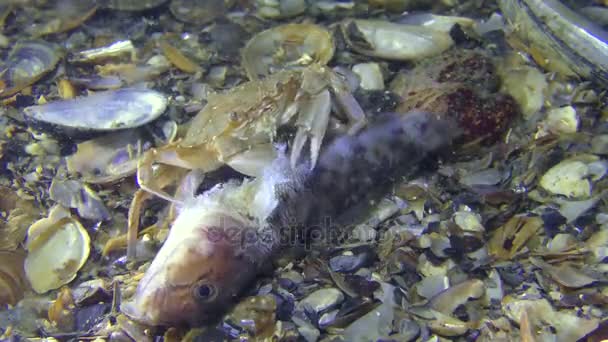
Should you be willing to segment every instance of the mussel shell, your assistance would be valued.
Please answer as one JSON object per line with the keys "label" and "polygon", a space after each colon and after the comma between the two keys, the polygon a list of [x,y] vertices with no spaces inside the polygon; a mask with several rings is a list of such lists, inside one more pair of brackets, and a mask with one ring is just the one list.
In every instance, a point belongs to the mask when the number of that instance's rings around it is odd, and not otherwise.
{"label": "mussel shell", "polygon": [[167,98],[161,93],[153,90],[145,89],[126,88],[113,91],[100,92],[89,96],[69,100],[57,101],[41,105],[28,107],[23,110],[25,118],[77,131],[110,131],[136,127],[146,124],[159,117],[165,111],[167,104]]}
{"label": "mussel shell", "polygon": [[4,70],[0,79],[0,97],[5,97],[10,96],[18,92],[22,89],[34,83],[47,73],[55,68],[62,55],[57,46],[43,41],[24,41],[16,44],[13,48],[8,57],[7,61],[2,69]]}
{"label": "mussel shell", "polygon": [[[90,183],[109,183],[134,174],[143,152],[153,145],[151,138],[142,133],[141,129],[135,130],[126,130],[108,134],[77,144],[77,152],[65,158],[68,171],[73,174],[79,174],[84,181]],[[173,126],[169,127],[169,135],[175,135],[178,126],[173,123]]]}
{"label": "mussel shell", "polygon": [[608,85],[608,33],[599,26],[570,9],[557,0],[500,0],[499,4],[504,15],[513,26],[516,33],[531,46],[542,52],[544,57],[550,61],[548,67],[561,72],[573,71],[577,74],[584,77],[590,77],[605,86]]}

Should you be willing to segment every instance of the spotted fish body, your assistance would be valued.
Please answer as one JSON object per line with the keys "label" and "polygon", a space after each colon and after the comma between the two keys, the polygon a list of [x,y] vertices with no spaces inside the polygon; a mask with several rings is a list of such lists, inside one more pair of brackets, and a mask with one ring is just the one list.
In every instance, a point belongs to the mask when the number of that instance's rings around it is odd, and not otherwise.
{"label": "spotted fish body", "polygon": [[186,203],[173,225],[169,236],[140,283],[134,298],[121,307],[122,311],[136,320],[152,325],[170,325],[182,323],[197,324],[225,310],[246,286],[252,283],[264,263],[281,248],[284,236],[289,233],[305,236],[310,230],[323,224],[325,220],[339,217],[355,206],[366,203],[370,194],[386,188],[396,179],[414,169],[426,157],[449,145],[459,132],[452,123],[427,113],[416,112],[405,114],[385,114],[376,118],[364,129],[356,135],[339,137],[323,148],[316,166],[312,169],[305,163],[291,169],[288,157],[280,156],[258,179],[219,185]]}

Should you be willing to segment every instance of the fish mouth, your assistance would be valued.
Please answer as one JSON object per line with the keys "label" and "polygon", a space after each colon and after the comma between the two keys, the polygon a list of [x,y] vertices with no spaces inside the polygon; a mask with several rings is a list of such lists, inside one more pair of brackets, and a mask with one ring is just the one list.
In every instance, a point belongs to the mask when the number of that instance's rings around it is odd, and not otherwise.
{"label": "fish mouth", "polygon": [[157,325],[159,324],[157,315],[153,315],[152,311],[146,310],[142,310],[138,304],[136,300],[132,300],[121,303],[120,307],[120,311],[128,317],[133,320],[140,323],[147,325]]}
{"label": "fish mouth", "polygon": [[139,288],[131,299],[122,302],[120,306],[120,311],[131,319],[142,324],[151,326],[166,325],[171,324],[171,322],[164,319],[162,313],[166,305],[163,300],[166,289],[155,289],[155,291],[149,294],[142,295],[141,290]]}
{"label": "fish mouth", "polygon": [[181,310],[170,310],[169,314],[166,310],[168,306],[160,302],[156,302],[147,298],[145,303],[141,303],[138,297],[122,302],[120,306],[120,311],[130,319],[140,324],[153,327],[158,326],[170,327],[173,326],[183,326],[188,325],[193,326],[216,320],[218,311],[204,312],[200,310],[193,311],[188,308],[181,308]]}

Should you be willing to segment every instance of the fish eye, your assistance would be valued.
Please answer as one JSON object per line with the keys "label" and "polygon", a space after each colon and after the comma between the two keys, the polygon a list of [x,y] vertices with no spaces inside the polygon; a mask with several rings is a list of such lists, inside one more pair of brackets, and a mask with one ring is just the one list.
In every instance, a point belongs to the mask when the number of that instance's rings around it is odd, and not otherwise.
{"label": "fish eye", "polygon": [[192,288],[192,294],[198,301],[205,302],[213,300],[217,296],[217,292],[215,286],[211,284],[203,282],[197,282]]}

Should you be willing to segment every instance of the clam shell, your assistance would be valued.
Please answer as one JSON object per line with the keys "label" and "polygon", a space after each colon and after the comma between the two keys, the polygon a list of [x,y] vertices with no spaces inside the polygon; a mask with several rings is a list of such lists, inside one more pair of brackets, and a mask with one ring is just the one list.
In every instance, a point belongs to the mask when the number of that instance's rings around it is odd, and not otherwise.
{"label": "clam shell", "polygon": [[63,207],[57,206],[51,209],[49,216],[34,223],[29,229],[26,247],[28,254],[24,263],[25,273],[33,289],[38,293],[44,293],[50,290],[55,289],[72,281],[76,276],[78,271],[84,264],[88,258],[90,251],[90,237],[79,221],[71,217],[69,212]]}
{"label": "clam shell", "polygon": [[137,127],[148,123],[157,118],[165,111],[167,104],[167,98],[161,93],[153,90],[145,89],[126,88],[113,91],[100,92],[89,96],[68,100],[51,102],[46,104],[28,107],[24,109],[24,114],[27,118],[70,129],[86,131],[109,131]]}
{"label": "clam shell", "polygon": [[3,260],[0,264],[0,308],[1,308],[8,304],[11,305],[15,305],[23,296],[24,292],[28,287],[23,268],[23,264],[25,256],[24,252],[18,250],[14,251],[0,250],[0,260]]}
{"label": "clam shell", "polygon": [[61,55],[56,45],[36,40],[17,43],[11,51],[6,62],[2,68],[2,73],[0,77],[0,97],[8,97],[18,92],[22,89],[34,83],[47,73],[54,69],[61,57]]}
{"label": "clam shell", "polygon": [[392,60],[419,60],[439,54],[452,46],[454,42],[448,32],[437,30],[424,26],[400,24],[376,20],[347,20],[341,24],[344,37],[350,49],[356,52],[367,56],[376,57]]}

